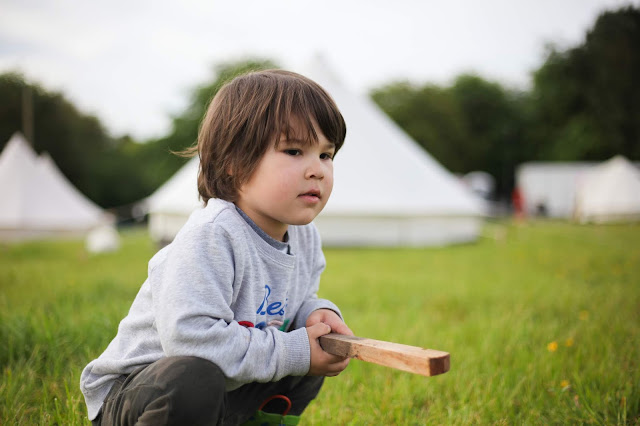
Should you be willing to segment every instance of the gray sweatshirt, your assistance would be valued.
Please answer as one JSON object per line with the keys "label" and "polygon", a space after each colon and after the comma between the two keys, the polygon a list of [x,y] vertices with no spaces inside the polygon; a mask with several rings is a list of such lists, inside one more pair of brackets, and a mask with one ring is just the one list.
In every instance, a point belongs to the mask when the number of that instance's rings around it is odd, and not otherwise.
{"label": "gray sweatshirt", "polygon": [[88,409],[89,419],[94,419],[116,378],[167,356],[191,355],[210,360],[221,368],[227,379],[227,390],[232,390],[246,383],[277,381],[288,375],[306,375],[310,366],[310,350],[305,325],[307,317],[316,309],[327,308],[340,313],[337,307],[329,301],[317,298],[320,276],[326,265],[319,236],[314,224],[288,227],[289,247],[269,237],[229,202],[212,198],[206,208],[194,212],[171,244],[158,252],[149,262],[148,277],[137,294],[128,314],[120,323],[117,334],[103,353],[84,368],[80,383]]}

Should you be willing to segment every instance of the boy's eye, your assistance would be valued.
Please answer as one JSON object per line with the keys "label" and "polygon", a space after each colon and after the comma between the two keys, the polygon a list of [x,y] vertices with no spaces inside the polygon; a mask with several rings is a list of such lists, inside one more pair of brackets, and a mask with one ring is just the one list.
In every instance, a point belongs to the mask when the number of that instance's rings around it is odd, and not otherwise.
{"label": "boy's eye", "polygon": [[333,154],[331,153],[324,153],[320,155],[320,158],[324,160],[327,159],[332,160],[333,158]]}
{"label": "boy's eye", "polygon": [[285,153],[292,156],[300,155],[301,153],[302,152],[298,149],[288,149],[284,150]]}

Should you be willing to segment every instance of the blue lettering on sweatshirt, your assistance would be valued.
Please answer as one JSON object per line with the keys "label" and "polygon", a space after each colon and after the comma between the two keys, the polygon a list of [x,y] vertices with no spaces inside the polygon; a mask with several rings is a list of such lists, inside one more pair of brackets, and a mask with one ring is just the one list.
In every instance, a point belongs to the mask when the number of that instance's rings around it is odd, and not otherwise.
{"label": "blue lettering on sweatshirt", "polygon": [[[276,301],[270,302],[269,298],[271,294],[271,288],[267,285],[265,285],[265,293],[262,302],[256,312],[257,315],[281,316],[280,317],[284,318],[286,305],[286,300],[284,304],[282,301]],[[270,325],[277,325],[279,326],[283,324],[282,321],[273,320],[268,323],[265,321],[258,323],[255,327],[259,329],[262,329]]]}

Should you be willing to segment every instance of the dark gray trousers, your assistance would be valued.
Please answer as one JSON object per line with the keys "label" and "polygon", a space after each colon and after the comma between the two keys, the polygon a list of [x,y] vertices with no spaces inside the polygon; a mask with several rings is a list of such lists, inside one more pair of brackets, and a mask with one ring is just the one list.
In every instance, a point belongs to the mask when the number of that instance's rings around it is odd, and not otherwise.
{"label": "dark gray trousers", "polygon": [[[180,356],[163,358],[148,366],[140,368],[129,375],[118,379],[109,393],[97,418],[93,421],[94,425],[237,425],[247,421],[268,397],[279,394],[287,396],[291,400],[292,406],[289,414],[299,416],[310,402],[316,397],[323,383],[323,377],[305,376],[289,376],[277,382],[261,383],[250,383],[230,392],[225,392],[225,376],[218,366],[206,360],[195,357]],[[282,413],[282,407],[265,407],[265,411]]]}

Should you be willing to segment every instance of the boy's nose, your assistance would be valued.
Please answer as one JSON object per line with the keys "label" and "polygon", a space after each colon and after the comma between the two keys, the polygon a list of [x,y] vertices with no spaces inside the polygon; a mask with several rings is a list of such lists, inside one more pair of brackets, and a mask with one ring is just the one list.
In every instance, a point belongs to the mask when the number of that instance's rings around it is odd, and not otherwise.
{"label": "boy's nose", "polygon": [[320,160],[317,160],[312,162],[308,166],[305,173],[305,177],[308,179],[323,179],[324,177],[324,171]]}

